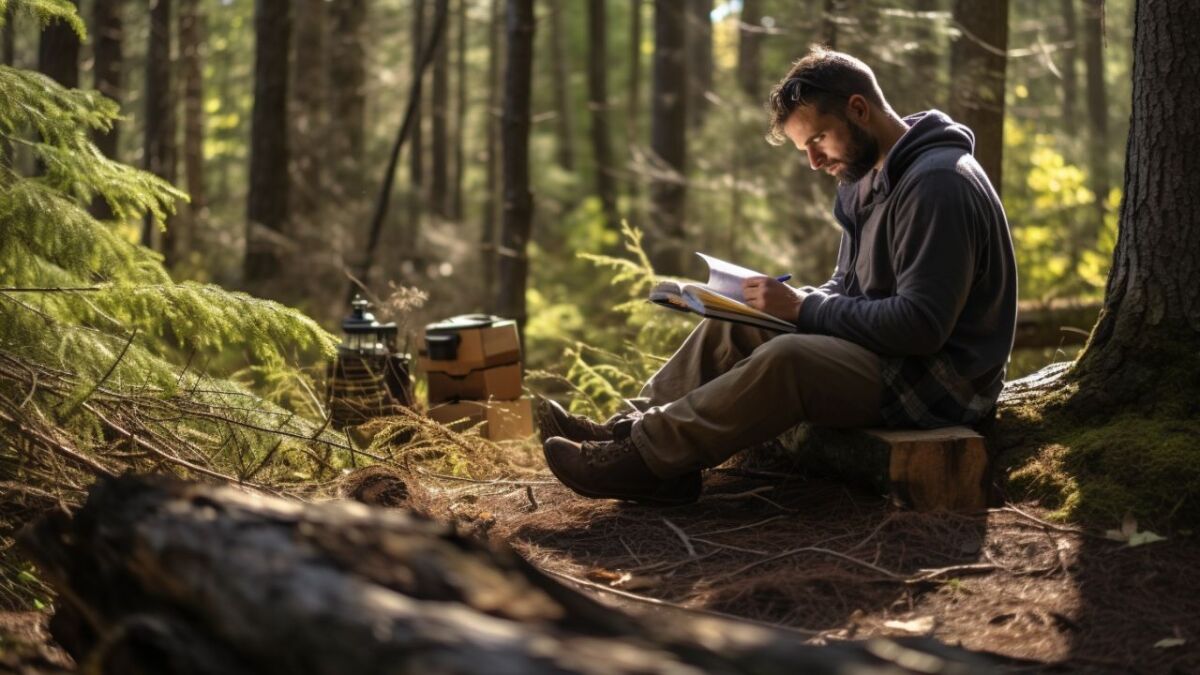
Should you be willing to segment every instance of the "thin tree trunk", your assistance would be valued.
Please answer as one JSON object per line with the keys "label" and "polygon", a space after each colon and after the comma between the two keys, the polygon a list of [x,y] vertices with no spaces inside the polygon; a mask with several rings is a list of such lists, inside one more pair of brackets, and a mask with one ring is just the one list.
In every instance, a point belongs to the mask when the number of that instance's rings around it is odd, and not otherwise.
{"label": "thin tree trunk", "polygon": [[12,66],[15,61],[15,22],[16,18],[15,7],[13,3],[9,2],[6,7],[5,12],[5,19],[3,31],[3,50],[0,54],[0,60],[5,65]]}
{"label": "thin tree trunk", "polygon": [[430,197],[432,211],[444,219],[448,214],[449,155],[448,132],[449,74],[449,60],[450,40],[443,40],[439,45],[434,64],[432,94],[432,171]]}
{"label": "thin tree trunk", "polygon": [[[79,66],[80,42],[79,37],[65,21],[55,21],[44,28],[40,34],[38,60],[38,70],[65,87],[79,88]],[[78,6],[77,0],[72,0],[72,4]]]}
{"label": "thin tree trunk", "polygon": [[289,213],[289,199],[287,118],[288,61],[290,34],[290,0],[257,0],[255,15],[255,93],[252,117],[250,153],[249,192],[247,200],[247,250],[245,260],[245,280],[253,289],[270,280],[279,279],[284,258],[285,231]]}
{"label": "thin tree trunk", "polygon": [[328,48],[328,120],[337,122],[328,124],[327,175],[337,210],[340,235],[341,250],[359,252],[358,237],[366,207],[363,165],[365,129],[365,87],[366,77],[364,31],[367,15],[367,0],[340,0],[327,4],[330,26]]}
{"label": "thin tree trunk", "polygon": [[1063,130],[1070,135],[1077,126],[1076,113],[1076,105],[1078,97],[1077,52],[1076,46],[1078,38],[1077,17],[1075,0],[1060,0],[1062,19],[1062,33],[1060,37],[1062,58],[1059,66],[1062,76],[1062,104]]}
{"label": "thin tree trunk", "polygon": [[1085,0],[1084,27],[1084,59],[1086,67],[1086,78],[1089,130],[1089,165],[1091,176],[1091,186],[1095,196],[1096,232],[1102,232],[1110,183],[1107,162],[1108,130],[1104,54],[1104,0]]}
{"label": "thin tree trunk", "polygon": [[[425,171],[424,126],[426,106],[422,103],[416,108],[414,122],[410,132],[409,177],[411,191],[408,202],[408,220],[402,243],[405,255],[411,258],[415,256],[423,214],[426,204],[425,184],[426,180]],[[420,62],[425,42],[425,12],[426,2],[413,2],[412,71],[411,75],[413,79],[423,77],[420,67]]]}
{"label": "thin tree trunk", "polygon": [[[176,181],[176,119],[175,100],[172,83],[172,9],[171,0],[153,0],[151,7],[145,78],[145,109],[143,157],[143,168],[172,183]],[[160,249],[169,268],[176,260],[174,223],[172,218],[161,238]],[[149,215],[143,225],[142,244],[154,248],[158,237]]]}
{"label": "thin tree trunk", "polygon": [[739,36],[737,70],[737,81],[743,92],[753,100],[757,101],[764,97],[760,90],[761,72],[761,50],[763,33],[762,22],[763,17],[761,0],[743,0],[739,26]]}
{"label": "thin tree trunk", "polygon": [[822,14],[821,43],[832,49],[837,49],[838,41],[838,27],[837,18],[842,12],[841,4],[836,0],[824,0],[824,4]]}
{"label": "thin tree trunk", "polygon": [[713,32],[711,18],[714,0],[689,0],[689,25],[687,32],[689,59],[689,99],[688,106],[689,126],[695,128],[703,125],[708,106],[707,95],[713,84]]}
{"label": "thin tree trunk", "polygon": [[[120,104],[122,99],[123,27],[124,0],[96,0],[93,11],[94,26],[93,31],[94,48],[93,55],[94,88],[104,95]],[[93,131],[93,141],[102,154],[113,159],[118,159],[120,119],[114,121],[107,131]],[[91,206],[91,213],[102,220],[112,218],[113,214],[107,202],[101,198],[95,198]]]}
{"label": "thin tree trunk", "polygon": [[564,170],[573,173],[575,166],[573,143],[574,134],[572,110],[569,100],[569,79],[568,57],[564,45],[565,33],[561,18],[562,0],[549,0],[549,11],[550,27],[547,37],[550,43],[552,75],[551,81],[554,97],[556,116],[557,146],[557,161]]}
{"label": "thin tree trunk", "polygon": [[[637,167],[642,142],[641,137],[641,101],[642,55],[641,51],[643,31],[642,23],[644,0],[631,0],[630,45],[629,61],[630,65],[627,99],[627,147],[629,154],[629,161],[632,167]],[[642,176],[638,170],[630,170],[628,190],[633,218],[638,221],[638,205]]]}
{"label": "thin tree trunk", "polygon": [[523,327],[527,318],[526,291],[528,272],[527,244],[531,234],[533,203],[529,185],[528,147],[530,131],[530,122],[534,21],[533,0],[508,0],[507,23],[507,53],[504,84],[502,181],[504,198],[498,266],[498,289],[497,308],[502,315],[516,320]]}
{"label": "thin tree trunk", "polygon": [[686,95],[687,69],[685,64],[686,40],[685,6],[673,0],[655,0],[655,53],[651,145],[655,160],[655,177],[651,191],[652,227],[647,237],[650,259],[657,273],[667,275],[681,275],[683,271],[684,220],[686,205]]}
{"label": "thin tree trunk", "polygon": [[181,0],[179,22],[179,49],[183,94],[183,163],[187,190],[191,200],[187,207],[187,219],[186,233],[189,239],[182,243],[187,250],[195,247],[201,237],[207,216],[207,192],[205,188],[203,147],[205,136],[204,89],[203,73],[205,36],[206,32],[205,17],[199,0]]}
{"label": "thin tree trunk", "polygon": [[612,157],[608,121],[607,74],[608,65],[607,42],[606,2],[602,0],[588,0],[588,83],[592,149],[595,161],[596,190],[604,213],[607,227],[616,232],[620,228],[617,207],[616,184],[612,166]]}
{"label": "thin tree trunk", "polygon": [[295,28],[296,38],[293,47],[293,60],[291,108],[291,185],[292,209],[302,241],[315,243],[324,224],[323,211],[325,187],[324,168],[327,160],[321,150],[325,149],[328,130],[325,121],[325,99],[329,95],[325,78],[326,48],[326,0],[303,0],[296,5]]}
{"label": "thin tree trunk", "polygon": [[484,307],[491,309],[499,296],[495,289],[497,270],[497,214],[499,185],[498,176],[499,144],[499,117],[496,105],[499,100],[498,90],[501,73],[501,45],[502,17],[500,0],[491,0],[489,32],[488,91],[485,120],[486,154],[486,190],[483,211],[483,225],[481,235],[481,256],[483,275],[482,294]]}
{"label": "thin tree trunk", "polygon": [[459,221],[464,217],[463,204],[463,185],[465,154],[467,95],[467,64],[466,60],[468,31],[467,17],[468,7],[466,0],[460,0],[458,11],[458,34],[456,64],[457,99],[454,132],[454,168],[450,217]]}
{"label": "thin tree trunk", "polygon": [[974,130],[976,141],[975,155],[999,194],[1002,188],[1003,120],[1004,116],[1008,31],[1008,0],[955,0],[953,16],[961,32],[951,49],[951,75],[953,96],[950,105],[950,116]]}
{"label": "thin tree trunk", "polygon": [[931,13],[940,10],[941,0],[916,0],[915,7],[920,16],[916,21],[915,40],[916,46],[912,56],[912,67],[905,92],[896,92],[899,100],[908,102],[899,112],[903,115],[926,109],[945,107],[944,90],[942,86],[943,41],[934,28],[934,19],[930,18]]}
{"label": "thin tree trunk", "polygon": [[1200,80],[1195,73],[1200,51],[1195,27],[1200,26],[1200,5],[1190,2],[1138,2],[1134,16],[1131,125],[1126,150],[1123,195],[1117,242],[1107,284],[1104,307],[1087,347],[1072,371],[1080,386],[1074,402],[1090,413],[1110,413],[1119,406],[1134,402],[1151,405],[1165,397],[1193,406],[1200,389],[1195,373],[1200,344],[1200,285],[1195,282],[1200,265],[1200,143],[1200,113],[1194,104],[1200,97]]}

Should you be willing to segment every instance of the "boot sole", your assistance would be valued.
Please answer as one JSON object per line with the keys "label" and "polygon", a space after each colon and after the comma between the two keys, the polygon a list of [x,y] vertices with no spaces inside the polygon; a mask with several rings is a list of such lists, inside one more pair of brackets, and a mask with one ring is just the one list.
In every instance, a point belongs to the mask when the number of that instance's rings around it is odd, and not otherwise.
{"label": "boot sole", "polygon": [[555,461],[550,453],[543,448],[543,453],[548,466],[556,478],[564,485],[573,491],[582,496],[594,499],[612,499],[630,501],[643,505],[658,506],[677,506],[695,503],[699,498],[701,490],[697,488],[695,496],[677,497],[637,494],[601,493],[580,486],[572,480],[564,478],[556,468]]}

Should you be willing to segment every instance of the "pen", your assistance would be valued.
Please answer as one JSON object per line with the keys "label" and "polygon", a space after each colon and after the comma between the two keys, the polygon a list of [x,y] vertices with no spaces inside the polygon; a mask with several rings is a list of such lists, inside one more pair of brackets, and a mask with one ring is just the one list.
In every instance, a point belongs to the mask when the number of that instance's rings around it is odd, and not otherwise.
{"label": "pen", "polygon": [[789,281],[792,277],[792,275],[790,274],[786,274],[781,276],[776,277],[776,280],[780,282],[785,282]]}

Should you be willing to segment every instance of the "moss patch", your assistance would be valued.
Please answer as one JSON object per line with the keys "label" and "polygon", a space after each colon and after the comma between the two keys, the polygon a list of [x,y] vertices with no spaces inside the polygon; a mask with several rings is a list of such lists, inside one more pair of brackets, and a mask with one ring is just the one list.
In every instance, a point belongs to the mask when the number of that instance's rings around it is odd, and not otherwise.
{"label": "moss patch", "polygon": [[1085,424],[1043,406],[1039,415],[1028,409],[1010,411],[1009,428],[1023,428],[1028,434],[1018,448],[1000,459],[1008,468],[1008,492],[1017,499],[1035,499],[1066,520],[1082,521],[1109,527],[1131,512],[1145,526],[1163,528],[1194,528],[1200,524],[1200,420],[1176,417],[1177,408],[1166,408],[1157,415],[1145,417],[1127,413]]}

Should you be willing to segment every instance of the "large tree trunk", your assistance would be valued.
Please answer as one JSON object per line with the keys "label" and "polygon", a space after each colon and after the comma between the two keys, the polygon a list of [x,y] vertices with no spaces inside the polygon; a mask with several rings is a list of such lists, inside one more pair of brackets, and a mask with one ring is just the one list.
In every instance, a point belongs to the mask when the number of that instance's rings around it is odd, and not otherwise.
{"label": "large tree trunk", "polygon": [[1137,402],[1151,405],[1168,397],[1190,406],[1193,415],[1200,391],[1196,375],[1200,350],[1200,284],[1195,282],[1200,265],[1200,152],[1200,113],[1193,103],[1200,99],[1200,81],[1195,64],[1200,63],[1200,4],[1187,2],[1138,2],[1134,20],[1132,116],[1126,154],[1126,168],[1118,237],[1101,316],[1072,374],[1080,385],[1076,400],[1092,412],[1111,412],[1115,406]]}
{"label": "large tree trunk", "polygon": [[507,54],[504,81],[504,101],[502,123],[502,161],[503,205],[498,266],[498,294],[496,306],[501,315],[516,320],[522,329],[527,318],[526,291],[528,272],[527,245],[531,234],[533,203],[529,185],[528,143],[529,145],[534,24],[533,0],[508,0],[507,17]]}
{"label": "large tree trunk", "polygon": [[[122,97],[123,39],[123,17],[125,0],[96,0],[93,10],[93,21],[92,36],[94,41],[93,56],[94,88],[104,95],[120,104]],[[118,159],[120,120],[114,120],[109,130],[93,132],[93,141],[102,154],[113,159]],[[92,203],[91,212],[97,217],[103,219],[113,218],[113,214],[106,201],[97,197]]]}
{"label": "large tree trunk", "polygon": [[955,120],[973,129],[976,141],[975,154],[997,192],[1001,192],[1002,182],[1003,124],[1005,100],[1006,54],[1008,38],[1008,0],[954,0],[953,18],[960,26],[961,34],[953,44],[951,52],[951,91],[950,114]]}
{"label": "large tree trunk", "polygon": [[401,511],[384,511],[345,501],[310,505],[248,494],[229,488],[128,477],[104,480],[91,490],[86,506],[73,517],[56,513],[22,536],[21,543],[60,592],[60,607],[50,627],[55,637],[89,673],[131,675],[179,673],[194,675],[312,675],[424,673],[762,673],[907,673],[915,662],[924,673],[975,673],[995,665],[994,660],[926,639],[907,640],[903,646],[885,639],[812,646],[799,633],[705,615],[664,604],[632,603],[646,613],[626,615],[550,578],[506,548],[494,548],[456,534],[450,527]]}
{"label": "large tree trunk", "polygon": [[[173,65],[171,56],[172,0],[153,0],[150,11],[145,77],[143,168],[174,184],[176,177],[176,111],[172,80]],[[161,239],[161,249],[168,268],[176,261],[174,222],[169,221]],[[159,235],[148,215],[142,233],[142,244],[154,248]]]}
{"label": "large tree trunk", "polygon": [[739,24],[739,35],[737,69],[737,80],[740,87],[746,95],[756,102],[765,98],[761,89],[761,50],[763,34],[761,0],[743,0]]}
{"label": "large tree trunk", "polygon": [[588,84],[592,147],[595,164],[596,191],[601,203],[607,227],[615,232],[620,229],[617,206],[616,183],[612,165],[612,156],[608,122],[607,71],[609,66],[607,50],[606,2],[602,0],[588,0]]}
{"label": "large tree trunk", "polygon": [[1108,133],[1105,69],[1103,50],[1104,32],[1104,0],[1085,0],[1084,27],[1084,58],[1086,69],[1086,79],[1089,131],[1089,168],[1091,176],[1091,186],[1095,196],[1094,206],[1096,215],[1095,232],[1102,231],[1110,184],[1107,165]]}
{"label": "large tree trunk", "polygon": [[671,0],[655,0],[655,47],[651,142],[655,168],[655,176],[651,191],[651,228],[646,237],[649,256],[657,273],[665,275],[682,275],[684,271],[683,251],[686,198],[686,119],[687,69],[685,64],[686,44],[684,4]]}
{"label": "large tree trunk", "polygon": [[366,57],[364,29],[368,12],[366,0],[339,0],[326,5],[330,24],[328,48],[328,119],[336,122],[328,125],[328,146],[325,155],[329,169],[327,175],[338,214],[336,222],[340,230],[333,238],[340,238],[340,252],[361,251],[357,234],[363,229],[363,218],[366,210],[364,166]]}
{"label": "large tree trunk", "polygon": [[432,94],[431,100],[432,108],[431,166],[430,197],[431,210],[439,217],[444,218],[448,215],[449,153],[448,134],[449,72],[449,58],[450,40],[444,39],[438,44],[433,69]]}
{"label": "large tree trunk", "polygon": [[689,58],[689,101],[687,105],[689,125],[694,128],[703,126],[708,106],[707,92],[712,89],[714,64],[713,55],[713,29],[711,19],[713,0],[689,0],[689,11],[687,35]]}
{"label": "large tree trunk", "polygon": [[247,201],[247,249],[245,259],[245,282],[253,288],[280,276],[286,248],[285,229],[289,215],[288,108],[288,60],[290,36],[290,0],[257,0],[255,14],[255,93],[252,116],[250,155],[249,190]]}
{"label": "large tree trunk", "polygon": [[[567,37],[563,25],[562,16],[562,0],[549,0],[549,16],[550,24],[547,36],[550,46],[551,85],[553,90],[556,121],[557,143],[557,159],[559,164],[565,171],[573,172],[575,168],[573,145],[574,132],[571,106],[569,100],[569,79],[568,56],[564,44]],[[594,28],[589,25],[589,42]],[[589,63],[589,79],[591,76],[591,64]],[[589,4],[589,17],[592,11]]]}
{"label": "large tree trunk", "polygon": [[186,241],[180,242],[186,251],[194,247],[204,231],[207,218],[207,197],[204,174],[204,154],[205,126],[203,69],[205,36],[205,16],[199,0],[181,0],[179,22],[179,50],[183,95],[183,162],[186,188],[191,200],[186,207]]}
{"label": "large tree trunk", "polygon": [[489,51],[488,70],[488,92],[485,121],[486,126],[485,137],[486,189],[483,210],[483,225],[481,235],[481,255],[483,279],[482,287],[483,307],[490,310],[494,307],[498,295],[495,289],[497,270],[497,213],[500,202],[499,195],[499,115],[497,107],[502,58],[501,39],[503,20],[501,0],[491,0],[488,47]]}

